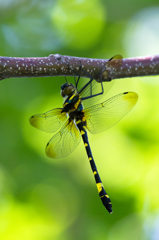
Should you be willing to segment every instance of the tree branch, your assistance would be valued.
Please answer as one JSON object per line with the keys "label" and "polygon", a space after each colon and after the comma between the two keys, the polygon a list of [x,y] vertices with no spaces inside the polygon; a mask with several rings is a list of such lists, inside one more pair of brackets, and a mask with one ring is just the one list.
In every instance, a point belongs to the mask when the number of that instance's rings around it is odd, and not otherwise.
{"label": "tree branch", "polygon": [[0,80],[8,78],[27,77],[34,77],[57,76],[77,76],[79,75],[88,78],[90,74],[96,80],[102,79],[102,81],[109,81],[113,79],[122,78],[141,76],[159,75],[159,55],[153,56],[144,57],[128,58],[122,59],[121,55],[117,55],[117,58],[107,59],[99,59],[83,58],[67,56],[63,56],[58,54],[52,54],[48,57],[38,58],[26,58],[4,57],[0,57]]}

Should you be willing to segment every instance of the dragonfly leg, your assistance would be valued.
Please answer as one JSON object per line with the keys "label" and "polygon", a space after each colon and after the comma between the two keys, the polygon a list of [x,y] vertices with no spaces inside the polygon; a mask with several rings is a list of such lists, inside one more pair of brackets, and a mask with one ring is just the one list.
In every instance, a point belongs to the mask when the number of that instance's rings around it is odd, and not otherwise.
{"label": "dragonfly leg", "polygon": [[[101,76],[100,74],[100,83],[98,84],[101,84],[101,92],[97,93],[98,94],[93,94],[92,91],[92,86],[91,84],[94,79],[89,73],[82,69],[82,65],[81,60],[79,60],[80,64],[80,71],[84,72],[90,79],[79,91],[79,95],[86,87],[88,87],[89,84],[90,86],[90,96],[89,96],[82,98],[81,99],[81,100],[85,100],[96,96],[101,95],[104,93],[104,89]],[[78,83],[79,81],[81,76],[80,75],[79,73],[69,67],[69,62],[68,65],[68,69],[75,73],[78,77],[77,82],[75,78],[75,85],[77,89]]]}
{"label": "dragonfly leg", "polygon": [[[99,84],[101,84],[102,91],[96,94],[92,94],[89,96],[81,99],[83,100],[93,97],[100,95],[102,95],[104,93],[104,89],[102,81],[101,74],[100,75],[100,80]],[[94,79],[95,80],[89,73],[81,68],[80,70],[86,74],[87,74],[87,75],[90,79],[86,85],[84,85],[84,87],[80,90],[79,94],[81,92],[90,84],[91,87],[91,83]]]}

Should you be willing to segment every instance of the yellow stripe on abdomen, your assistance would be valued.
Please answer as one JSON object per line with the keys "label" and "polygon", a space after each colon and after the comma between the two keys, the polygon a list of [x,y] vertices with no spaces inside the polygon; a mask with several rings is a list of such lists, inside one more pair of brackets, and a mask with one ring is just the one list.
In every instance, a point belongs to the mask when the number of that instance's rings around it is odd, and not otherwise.
{"label": "yellow stripe on abdomen", "polygon": [[96,183],[98,191],[99,194],[102,190],[103,184],[101,183]]}
{"label": "yellow stripe on abdomen", "polygon": [[82,129],[81,131],[81,135],[84,135],[85,133]]}

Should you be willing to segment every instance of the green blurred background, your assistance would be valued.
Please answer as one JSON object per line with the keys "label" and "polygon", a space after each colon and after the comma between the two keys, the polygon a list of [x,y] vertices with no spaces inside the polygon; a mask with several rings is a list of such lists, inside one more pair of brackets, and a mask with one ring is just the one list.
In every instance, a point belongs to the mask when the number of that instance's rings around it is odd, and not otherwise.
{"label": "green blurred background", "polygon": [[[147,77],[115,80],[113,86],[107,95],[108,98],[123,91],[136,91],[139,95],[139,100],[134,109],[117,125],[105,132],[97,135],[89,135],[91,147],[97,166],[105,187],[112,201],[114,213],[110,216],[99,200],[95,184],[82,141],[76,150],[69,157],[58,160],[47,159],[44,152],[46,143],[53,135],[41,132],[29,125],[29,117],[34,114],[41,113],[56,107],[61,107],[63,101],[60,95],[60,87],[65,80],[61,77],[51,78],[27,78],[7,79],[0,82],[0,235],[0,239],[7,240],[89,240],[123,240],[127,239],[152,240],[159,240],[159,103],[159,77]],[[98,58],[110,58],[116,54],[122,54],[123,58],[159,54],[159,5],[158,0],[129,0],[114,1],[106,0],[43,0],[0,0],[0,55],[16,57],[43,57],[53,53],[83,57]]]}

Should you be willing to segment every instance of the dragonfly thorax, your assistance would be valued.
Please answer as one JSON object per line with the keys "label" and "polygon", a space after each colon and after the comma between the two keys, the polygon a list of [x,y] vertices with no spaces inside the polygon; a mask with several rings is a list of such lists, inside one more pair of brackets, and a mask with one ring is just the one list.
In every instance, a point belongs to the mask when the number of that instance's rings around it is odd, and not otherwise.
{"label": "dragonfly thorax", "polygon": [[[82,111],[83,108],[80,97],[75,86],[71,83],[66,83],[61,86],[61,95],[64,99],[63,107],[62,112],[66,112],[66,113],[70,114],[70,112],[77,112]],[[76,114],[71,116],[71,119],[74,118],[74,117]]]}

